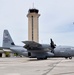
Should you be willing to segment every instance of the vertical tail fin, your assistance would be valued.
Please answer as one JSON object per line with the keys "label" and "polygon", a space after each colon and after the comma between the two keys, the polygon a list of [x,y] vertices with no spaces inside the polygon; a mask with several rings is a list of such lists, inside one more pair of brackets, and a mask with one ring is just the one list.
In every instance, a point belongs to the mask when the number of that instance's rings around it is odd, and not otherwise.
{"label": "vertical tail fin", "polygon": [[3,47],[8,48],[9,48],[15,45],[8,31],[9,30],[4,30],[3,37]]}

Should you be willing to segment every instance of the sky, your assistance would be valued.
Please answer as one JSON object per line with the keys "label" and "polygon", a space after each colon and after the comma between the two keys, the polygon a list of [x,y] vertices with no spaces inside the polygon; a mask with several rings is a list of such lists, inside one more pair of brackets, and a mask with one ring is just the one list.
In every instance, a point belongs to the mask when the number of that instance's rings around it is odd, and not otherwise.
{"label": "sky", "polygon": [[33,4],[34,4],[34,8],[38,9],[39,11],[40,16],[39,19],[39,43],[43,43],[50,44],[50,39],[51,37],[54,41],[56,45],[67,45],[74,46],[74,0],[46,0],[48,1],[42,0],[0,0],[0,46],[2,46],[3,34],[4,29],[10,30],[9,31],[9,32],[12,38],[16,45],[22,45],[24,44],[20,41],[24,41],[28,40],[28,17],[27,19],[28,10],[33,8]]}

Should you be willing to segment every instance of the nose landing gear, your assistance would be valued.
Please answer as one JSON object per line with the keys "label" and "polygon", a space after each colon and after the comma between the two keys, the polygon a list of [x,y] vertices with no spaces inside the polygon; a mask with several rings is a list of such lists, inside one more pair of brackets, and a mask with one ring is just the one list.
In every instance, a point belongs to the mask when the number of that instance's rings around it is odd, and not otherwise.
{"label": "nose landing gear", "polygon": [[70,57],[65,57],[65,59],[69,59],[67,58],[72,59],[71,55]]}
{"label": "nose landing gear", "polygon": [[69,57],[69,59],[72,59],[72,57]]}

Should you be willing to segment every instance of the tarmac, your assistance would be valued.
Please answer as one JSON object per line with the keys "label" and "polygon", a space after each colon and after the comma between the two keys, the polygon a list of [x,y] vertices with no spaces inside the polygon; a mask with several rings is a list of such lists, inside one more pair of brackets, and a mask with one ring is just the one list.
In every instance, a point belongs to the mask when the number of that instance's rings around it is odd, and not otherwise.
{"label": "tarmac", "polygon": [[72,60],[63,58],[50,58],[46,60],[40,60],[29,58],[0,58],[0,75],[74,75],[74,57]]}

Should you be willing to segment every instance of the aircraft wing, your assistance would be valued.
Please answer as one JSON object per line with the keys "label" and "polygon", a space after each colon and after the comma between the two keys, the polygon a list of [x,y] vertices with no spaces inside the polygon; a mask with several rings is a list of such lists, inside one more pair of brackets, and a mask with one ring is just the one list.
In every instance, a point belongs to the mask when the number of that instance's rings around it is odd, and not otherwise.
{"label": "aircraft wing", "polygon": [[42,45],[36,42],[32,41],[21,41],[26,45],[24,47],[27,49],[37,49],[42,47]]}

